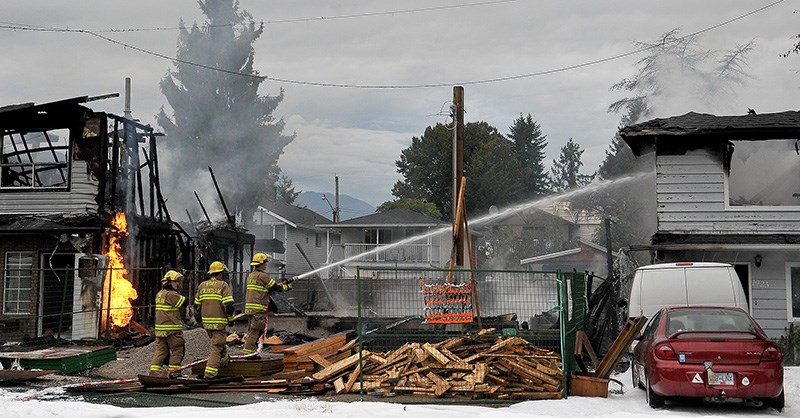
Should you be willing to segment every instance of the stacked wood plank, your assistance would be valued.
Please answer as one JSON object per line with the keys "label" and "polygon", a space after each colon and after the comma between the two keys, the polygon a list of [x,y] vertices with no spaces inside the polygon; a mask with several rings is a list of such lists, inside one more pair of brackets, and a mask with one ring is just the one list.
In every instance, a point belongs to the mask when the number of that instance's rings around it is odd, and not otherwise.
{"label": "stacked wood plank", "polygon": [[[282,354],[266,353],[261,355],[261,359],[232,359],[226,367],[220,367],[218,377],[230,377],[234,376],[253,377],[268,376],[280,372],[283,368],[283,358]],[[192,368],[192,375],[203,375],[206,362],[196,364]]]}
{"label": "stacked wood plank", "polygon": [[643,315],[635,318],[630,318],[625,325],[605,356],[599,364],[593,376],[599,378],[608,379],[616,367],[623,356],[629,349],[633,341],[639,334],[641,330],[644,326],[647,320]]}
{"label": "stacked wood plank", "polygon": [[304,370],[310,376],[318,366],[325,367],[350,355],[350,352],[355,344],[355,339],[348,343],[346,341],[347,332],[342,332],[326,338],[284,348],[280,352],[283,356],[283,372],[290,372],[300,370]]}
{"label": "stacked wood plank", "polygon": [[[550,399],[563,397],[563,379],[560,356],[554,352],[536,347],[519,337],[502,338],[486,334],[468,337],[451,338],[436,344],[409,342],[394,351],[376,354],[366,350],[351,355],[327,366],[312,375],[315,380],[332,384],[336,393],[358,392],[363,390],[376,395],[399,393],[430,397],[453,397],[503,399]],[[363,388],[360,382],[363,378]]]}

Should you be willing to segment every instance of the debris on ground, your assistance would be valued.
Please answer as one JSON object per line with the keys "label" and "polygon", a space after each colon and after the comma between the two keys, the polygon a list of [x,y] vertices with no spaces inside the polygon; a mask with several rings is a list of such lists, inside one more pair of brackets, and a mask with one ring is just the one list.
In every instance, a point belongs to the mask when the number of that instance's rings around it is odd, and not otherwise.
{"label": "debris on ground", "polygon": [[[153,380],[143,375],[138,382],[124,381],[115,387],[108,386],[74,389],[80,391],[124,392],[139,391],[166,393],[198,393],[256,391],[271,393],[311,395],[357,393],[362,391],[377,396],[393,396],[397,394],[442,398],[514,400],[525,399],[558,399],[563,397],[564,391],[560,355],[552,351],[536,347],[524,339],[514,336],[505,338],[493,334],[491,329],[479,334],[450,338],[438,343],[409,342],[392,351],[380,353],[363,350],[359,352],[355,339],[347,339],[348,332],[286,348],[280,353],[262,354],[261,358],[232,360],[228,368],[221,368],[219,378],[209,381],[187,378]],[[276,369],[281,366],[283,371],[256,376],[267,368]],[[358,382],[363,378],[363,386]]]}
{"label": "debris on ground", "polygon": [[[315,380],[332,384],[336,393],[359,392],[363,390],[378,396],[389,396],[397,392],[419,396],[434,397],[464,397],[472,399],[557,399],[563,397],[563,380],[560,355],[552,351],[536,347],[527,341],[518,337],[503,338],[484,333],[480,335],[451,338],[435,344],[410,342],[388,353],[372,353],[366,350],[352,355],[320,370],[312,375]],[[363,388],[357,381],[363,377]]]}

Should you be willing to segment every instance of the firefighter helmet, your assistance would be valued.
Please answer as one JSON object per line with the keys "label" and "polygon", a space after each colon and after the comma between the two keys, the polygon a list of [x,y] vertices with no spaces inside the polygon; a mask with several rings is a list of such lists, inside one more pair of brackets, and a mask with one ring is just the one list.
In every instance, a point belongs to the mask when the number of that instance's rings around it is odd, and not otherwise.
{"label": "firefighter helmet", "polygon": [[251,266],[255,266],[259,265],[268,261],[268,257],[266,253],[259,252],[254,254],[252,260],[250,264]]}
{"label": "firefighter helmet", "polygon": [[168,270],[161,280],[161,283],[164,284],[171,281],[179,281],[183,279],[183,275],[180,273],[174,270]]}
{"label": "firefighter helmet", "polygon": [[213,261],[215,262],[212,262],[209,268],[208,273],[211,274],[226,271],[228,271],[227,267],[222,262],[218,261]]}

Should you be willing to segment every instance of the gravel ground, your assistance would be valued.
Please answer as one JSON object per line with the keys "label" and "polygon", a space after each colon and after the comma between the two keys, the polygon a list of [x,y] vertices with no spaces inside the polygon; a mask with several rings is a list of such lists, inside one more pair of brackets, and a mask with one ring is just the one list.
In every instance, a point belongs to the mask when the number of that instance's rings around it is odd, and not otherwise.
{"label": "gravel ground", "polygon": [[[117,351],[117,360],[108,363],[88,371],[87,376],[95,378],[112,379],[134,378],[139,374],[148,374],[151,360],[155,350],[155,340],[148,345]],[[210,349],[208,336],[205,330],[200,327],[182,332],[186,342],[185,355],[182,364],[187,364],[207,357]],[[242,354],[241,346],[229,345],[228,350],[229,355],[238,355]],[[188,375],[191,370],[185,370],[183,375]]]}

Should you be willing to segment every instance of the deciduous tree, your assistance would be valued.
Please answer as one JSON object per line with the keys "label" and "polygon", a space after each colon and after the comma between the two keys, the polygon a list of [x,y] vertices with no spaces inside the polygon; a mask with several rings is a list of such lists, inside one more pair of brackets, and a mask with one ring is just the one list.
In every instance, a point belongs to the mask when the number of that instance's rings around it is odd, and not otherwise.
{"label": "deciduous tree", "polygon": [[385,212],[399,208],[405,208],[420,213],[425,214],[437,219],[442,219],[442,213],[437,209],[436,205],[423,199],[413,198],[401,198],[395,200],[382,203],[375,211],[379,213]]}
{"label": "deciduous tree", "polygon": [[[399,198],[410,198],[423,199],[434,204],[444,217],[449,219],[452,212],[452,186],[453,182],[452,163],[452,153],[453,131],[446,125],[439,124],[426,128],[422,137],[413,137],[411,146],[403,150],[396,164],[403,179],[395,183],[391,194]],[[486,169],[502,171],[509,162],[503,162],[498,160],[511,158],[511,143],[495,128],[485,122],[472,122],[466,124],[464,130],[463,157],[468,190],[467,207],[468,214],[480,209],[487,209],[493,202],[469,190],[485,190],[489,188],[483,182],[491,182],[500,192],[518,193],[518,184],[498,182],[496,178],[483,175]],[[493,157],[487,154],[488,150],[480,151],[487,143],[496,150],[503,150],[503,154]],[[477,160],[480,168],[473,167]]]}

